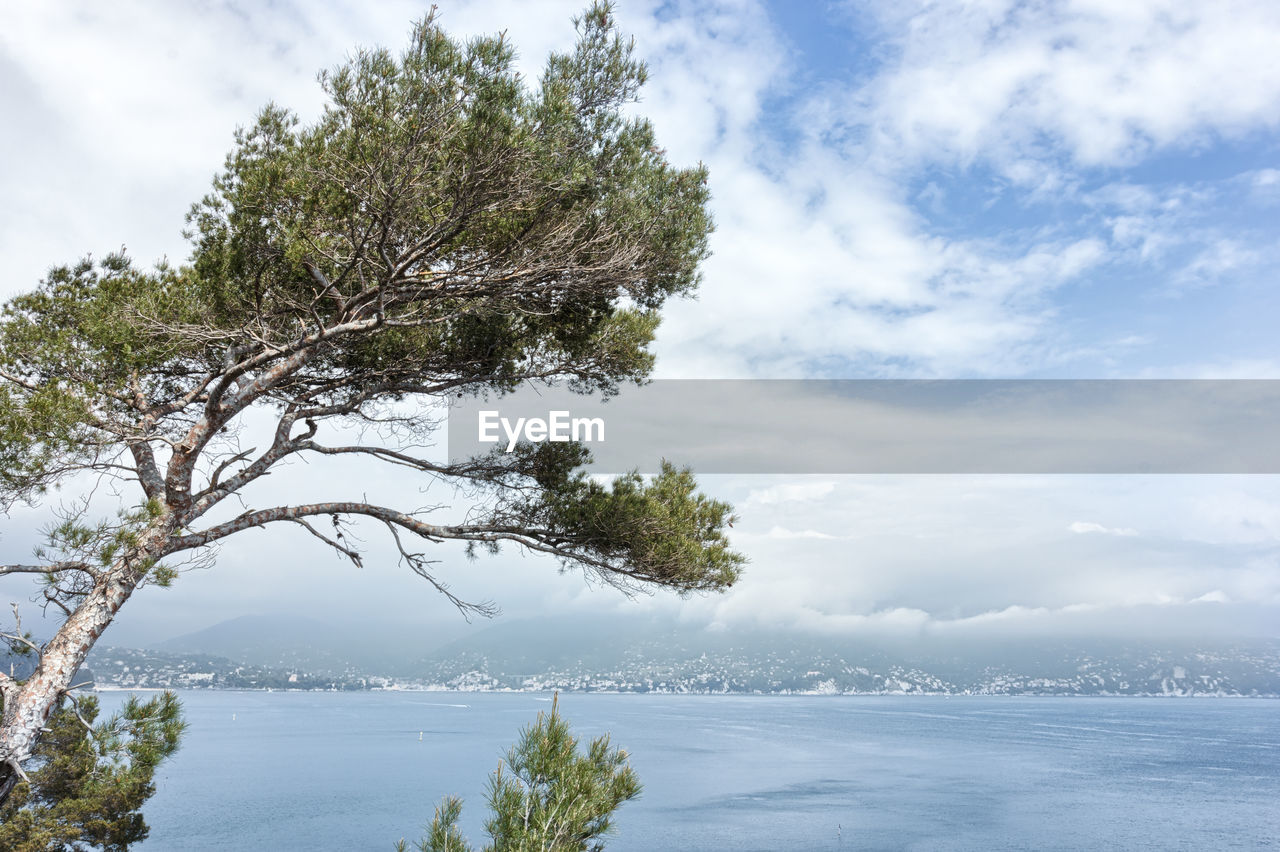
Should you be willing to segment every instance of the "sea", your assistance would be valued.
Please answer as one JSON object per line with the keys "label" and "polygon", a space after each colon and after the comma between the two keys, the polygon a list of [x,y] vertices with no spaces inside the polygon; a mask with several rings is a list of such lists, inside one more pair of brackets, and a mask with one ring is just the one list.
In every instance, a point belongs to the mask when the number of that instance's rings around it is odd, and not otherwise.
{"label": "sea", "polygon": [[[1210,850],[1280,848],[1280,700],[1215,698],[654,695],[569,693],[559,696],[560,710],[584,741],[608,732],[614,745],[626,749],[644,787],[641,797],[622,806],[605,848],[614,852],[752,850]],[[415,841],[446,794],[464,798],[462,826],[477,848],[482,848],[485,780],[523,727],[550,708],[551,695],[532,693],[366,692],[354,693],[181,691],[189,728],[181,749],[157,774],[157,793],[143,811],[152,831],[142,850],[392,850],[398,838]],[[123,693],[103,692],[99,698],[108,712],[124,701]]]}

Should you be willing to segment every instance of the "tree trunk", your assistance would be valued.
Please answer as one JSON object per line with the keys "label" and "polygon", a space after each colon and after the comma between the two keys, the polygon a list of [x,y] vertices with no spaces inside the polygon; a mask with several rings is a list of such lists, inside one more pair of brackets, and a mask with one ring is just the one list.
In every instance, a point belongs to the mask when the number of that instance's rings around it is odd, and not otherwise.
{"label": "tree trunk", "polygon": [[133,552],[112,565],[64,623],[42,652],[38,666],[11,698],[6,698],[0,730],[0,805],[4,804],[20,779],[17,767],[29,758],[41,732],[97,640],[114,619],[116,613],[145,577],[147,573],[135,567],[160,551],[172,531],[168,519],[160,519],[150,526]]}

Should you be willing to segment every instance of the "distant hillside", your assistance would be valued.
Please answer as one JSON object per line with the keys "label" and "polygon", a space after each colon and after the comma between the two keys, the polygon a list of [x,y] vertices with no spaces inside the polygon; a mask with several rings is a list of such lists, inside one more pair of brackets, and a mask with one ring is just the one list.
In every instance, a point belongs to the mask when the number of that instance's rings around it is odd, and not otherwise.
{"label": "distant hillside", "polygon": [[781,632],[716,633],[665,622],[634,623],[608,619],[571,621],[547,619],[500,623],[471,637],[451,643],[423,660],[414,675],[423,682],[464,689],[578,689],[635,691],[894,693],[1124,695],[1280,695],[1280,643],[1272,641],[1222,646],[1065,641],[959,642],[924,638],[910,641],[874,641]]}
{"label": "distant hillside", "polygon": [[412,636],[390,636],[361,626],[343,625],[297,616],[250,615],[218,623],[208,628],[157,643],[154,650],[178,654],[203,654],[274,669],[304,671],[317,675],[345,677],[363,674],[390,675],[403,674],[427,651],[439,646],[445,639],[419,630]]}
{"label": "distant hillside", "polygon": [[709,631],[670,619],[612,615],[486,621],[471,626],[469,634],[423,654],[421,642],[388,636],[378,638],[307,619],[242,618],[166,642],[160,651],[96,650],[89,661],[103,683],[119,686],[201,686],[236,688],[411,688],[657,692],[1117,695],[1205,695],[1280,696],[1280,640],[1225,643],[1151,643],[1092,640],[960,640],[930,637],[896,640],[837,637],[782,631]]}
{"label": "distant hillside", "polygon": [[98,647],[91,652],[89,659],[96,672],[96,685],[101,688],[128,689],[279,689],[361,690],[369,685],[365,678],[319,675],[303,671],[259,666],[220,657],[198,654],[180,654],[126,648]]}
{"label": "distant hillside", "polygon": [[444,668],[473,666],[489,662],[512,675],[533,674],[566,667],[590,670],[614,669],[623,661],[647,652],[686,654],[711,642],[728,650],[742,641],[694,630],[681,629],[674,620],[659,618],[586,615],[569,617],[522,619],[497,619],[466,636],[444,645],[432,653],[421,656],[410,673],[421,676],[435,674]]}

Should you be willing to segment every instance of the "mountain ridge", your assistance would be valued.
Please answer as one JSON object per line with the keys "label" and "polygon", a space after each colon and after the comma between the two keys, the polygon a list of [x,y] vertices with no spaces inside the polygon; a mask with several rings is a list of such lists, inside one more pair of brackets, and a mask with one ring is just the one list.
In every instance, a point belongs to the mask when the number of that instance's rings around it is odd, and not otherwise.
{"label": "mountain ridge", "polygon": [[[779,630],[713,631],[668,617],[620,617],[599,613],[575,619],[539,617],[473,625],[468,633],[425,651],[419,644],[366,636],[363,645],[346,644],[347,629],[331,634],[327,644],[316,637],[333,626],[316,620],[280,619],[264,625],[262,616],[235,620],[167,641],[151,658],[139,650],[127,682],[136,686],[268,683],[277,688],[371,688],[743,693],[1173,695],[1280,695],[1280,639],[1214,642],[1039,638],[1007,641],[937,637],[848,637]],[[91,663],[103,684],[123,683],[120,665]]]}

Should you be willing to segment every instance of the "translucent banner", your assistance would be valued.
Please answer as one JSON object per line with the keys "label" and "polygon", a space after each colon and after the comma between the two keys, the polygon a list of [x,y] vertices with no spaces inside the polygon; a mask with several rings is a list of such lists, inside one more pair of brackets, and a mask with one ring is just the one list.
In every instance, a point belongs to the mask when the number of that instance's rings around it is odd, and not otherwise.
{"label": "translucent banner", "polygon": [[593,452],[593,472],[655,471],[663,459],[706,473],[769,474],[938,473],[1066,473],[1077,474],[1196,473],[1280,473],[1280,380],[661,380],[639,387],[627,387],[609,401],[575,394],[562,387],[529,386],[501,398],[453,400],[447,421],[450,460],[457,461],[492,452],[508,452],[521,442],[578,441]]}

